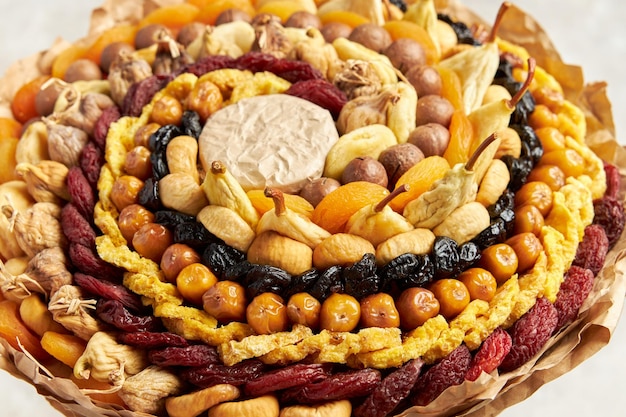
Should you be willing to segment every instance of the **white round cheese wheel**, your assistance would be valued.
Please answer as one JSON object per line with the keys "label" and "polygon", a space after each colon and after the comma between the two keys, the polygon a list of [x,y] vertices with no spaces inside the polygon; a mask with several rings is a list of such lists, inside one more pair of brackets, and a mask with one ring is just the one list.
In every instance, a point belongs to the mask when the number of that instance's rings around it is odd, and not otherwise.
{"label": "white round cheese wheel", "polygon": [[212,114],[206,122],[199,139],[199,155],[204,168],[207,172],[213,161],[220,160],[246,190],[263,189],[267,186],[275,187],[287,193],[298,193],[309,178],[317,178],[322,175],[326,156],[338,139],[338,133],[330,112],[304,99],[282,94],[274,94],[243,99]]}

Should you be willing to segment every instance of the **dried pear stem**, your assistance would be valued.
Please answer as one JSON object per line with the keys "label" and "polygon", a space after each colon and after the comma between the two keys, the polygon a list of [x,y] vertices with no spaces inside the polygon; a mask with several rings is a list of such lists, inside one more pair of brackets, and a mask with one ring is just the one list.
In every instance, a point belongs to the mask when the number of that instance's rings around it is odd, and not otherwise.
{"label": "dried pear stem", "polygon": [[526,79],[521,87],[511,99],[506,102],[507,105],[510,109],[514,109],[517,104],[519,103],[526,92],[529,88],[535,75],[536,61],[534,58],[530,57],[528,60],[528,71]]}
{"label": "dried pear stem", "polygon": [[213,161],[211,164],[211,172],[214,174],[224,174],[226,171],[226,166],[220,161]]}
{"label": "dried pear stem", "polygon": [[488,38],[487,39],[487,44],[495,41],[498,31],[505,13],[511,7],[511,3],[504,1],[501,5],[498,11],[495,21]]}
{"label": "dried pear stem", "polygon": [[267,197],[272,198],[275,206],[275,214],[278,216],[282,215],[286,212],[286,208],[283,193],[279,190],[274,188],[266,187],[263,194]]}
{"label": "dried pear stem", "polygon": [[410,187],[409,184],[404,184],[394,190],[384,198],[374,207],[374,211],[378,213],[382,211],[392,200],[400,194],[409,191]]}
{"label": "dried pear stem", "polygon": [[498,138],[497,133],[493,133],[481,143],[468,160],[465,165],[465,169],[468,171],[472,171],[475,164],[482,152]]}

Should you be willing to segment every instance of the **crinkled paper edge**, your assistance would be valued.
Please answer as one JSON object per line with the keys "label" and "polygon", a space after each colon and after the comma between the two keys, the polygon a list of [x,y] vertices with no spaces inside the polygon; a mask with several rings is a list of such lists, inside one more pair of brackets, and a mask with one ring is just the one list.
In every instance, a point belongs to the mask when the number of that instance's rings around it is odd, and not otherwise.
{"label": "crinkled paper edge", "polygon": [[[402,417],[417,416],[444,417],[452,416],[479,417],[497,416],[505,409],[526,399],[543,385],[570,371],[609,343],[622,311],[626,289],[626,238],[624,234],[608,255],[605,266],[596,279],[594,290],[581,309],[577,321],[552,338],[537,357],[516,371],[502,376],[482,374],[476,383],[467,382],[449,389],[427,407],[413,407],[398,415]],[[588,129],[587,144],[602,158],[618,166],[622,177],[622,196],[626,194],[626,150],[616,142],[611,105],[606,94],[607,85],[603,81],[585,86],[580,67],[563,63],[547,34],[535,20],[514,5],[507,13],[498,35],[526,48],[542,67],[554,74],[563,87],[567,98],[578,104],[586,112]],[[59,377],[49,378],[38,364],[23,353],[12,348],[5,340],[0,338],[0,368],[17,378],[32,383],[40,394],[56,409],[67,416],[97,417],[101,416],[138,417],[148,415],[121,409],[117,406],[93,401],[82,393],[71,380]],[[181,2],[178,0],[105,0],[104,4],[93,11],[88,36],[78,41],[88,44],[104,30],[122,22],[135,22],[157,7]],[[0,117],[10,116],[10,102],[17,89],[24,81],[46,72],[55,56],[70,44],[58,38],[49,49],[17,62],[8,69],[0,85]],[[483,21],[466,7],[455,1],[437,0],[439,9],[464,22],[485,25]]]}

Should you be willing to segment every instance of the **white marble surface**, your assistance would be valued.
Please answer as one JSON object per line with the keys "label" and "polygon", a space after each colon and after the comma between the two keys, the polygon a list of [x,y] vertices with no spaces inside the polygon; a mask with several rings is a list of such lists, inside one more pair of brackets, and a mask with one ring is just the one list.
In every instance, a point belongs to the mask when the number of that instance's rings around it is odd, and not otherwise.
{"label": "white marble surface", "polygon": [[[566,63],[583,64],[587,82],[605,80],[609,82],[608,94],[613,103],[618,139],[626,144],[626,83],[623,67],[626,53],[626,9],[614,1],[604,0],[593,1],[585,0],[517,0],[516,4],[533,15],[546,28]],[[571,372],[546,385],[525,401],[504,411],[501,415],[507,417],[564,416],[577,417],[617,417],[626,414],[626,361],[623,354],[626,348],[626,325],[622,318],[609,345]],[[86,34],[89,11],[100,4],[102,0],[57,0],[46,2],[38,0],[0,0],[3,22],[0,26],[0,75],[14,61],[48,47],[57,36],[73,41]],[[0,370],[0,415],[19,417],[59,417],[60,413],[52,408],[31,386]],[[491,20],[501,2],[492,0],[466,0],[468,4],[486,19]]]}

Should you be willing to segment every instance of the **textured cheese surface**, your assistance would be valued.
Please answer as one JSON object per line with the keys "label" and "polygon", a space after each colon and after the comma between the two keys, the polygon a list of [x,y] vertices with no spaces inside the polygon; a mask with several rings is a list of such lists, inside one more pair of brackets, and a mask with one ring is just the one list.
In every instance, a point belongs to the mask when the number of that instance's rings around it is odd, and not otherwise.
{"label": "textured cheese surface", "polygon": [[199,139],[199,149],[201,162],[205,170],[208,170],[212,161],[221,160],[240,183],[245,190],[262,189],[268,186],[275,187],[289,193],[297,193],[309,178],[316,178],[322,175],[326,156],[333,145],[339,138],[333,119],[328,111],[306,100],[282,94],[274,94],[241,100],[216,112],[207,120]]}

